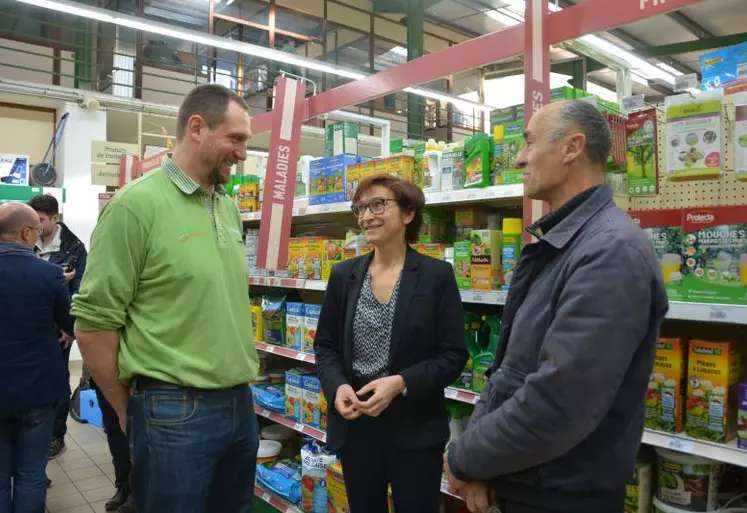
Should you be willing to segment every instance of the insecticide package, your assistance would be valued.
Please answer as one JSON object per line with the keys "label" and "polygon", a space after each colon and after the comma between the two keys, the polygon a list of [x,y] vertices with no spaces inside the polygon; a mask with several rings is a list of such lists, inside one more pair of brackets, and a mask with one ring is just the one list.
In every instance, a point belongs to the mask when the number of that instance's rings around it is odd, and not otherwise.
{"label": "insecticide package", "polygon": [[680,95],[666,98],[667,127],[665,144],[666,152],[667,179],[672,180],[688,180],[717,179],[722,175],[724,162],[723,95],[722,91],[712,91],[699,94],[694,98],[689,95]]}
{"label": "insecticide package", "polygon": [[657,193],[658,187],[657,128],[657,111],[652,108],[631,113],[628,118],[626,127],[627,143],[627,149],[626,153],[628,180],[628,193],[632,196],[653,195]]}
{"label": "insecticide package", "polygon": [[279,345],[285,345],[285,341],[287,332],[286,321],[286,296],[272,296],[264,295],[261,302],[264,337],[264,342]]}
{"label": "insecticide package", "polygon": [[732,144],[734,149],[734,171],[736,178],[740,181],[747,181],[747,93],[741,93],[734,95],[735,111],[735,124]]}

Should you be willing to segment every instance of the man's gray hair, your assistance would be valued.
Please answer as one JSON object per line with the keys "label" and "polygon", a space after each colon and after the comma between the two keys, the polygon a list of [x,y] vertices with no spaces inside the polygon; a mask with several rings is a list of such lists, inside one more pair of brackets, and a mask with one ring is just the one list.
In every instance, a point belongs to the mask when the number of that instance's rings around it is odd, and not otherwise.
{"label": "man's gray hair", "polygon": [[612,134],[608,123],[596,107],[587,101],[583,100],[571,100],[565,102],[561,110],[556,114],[555,125],[548,136],[551,143],[566,137],[571,131],[578,131],[584,134],[586,138],[586,144],[585,153],[591,162],[602,165],[606,164],[611,150],[612,142]]}

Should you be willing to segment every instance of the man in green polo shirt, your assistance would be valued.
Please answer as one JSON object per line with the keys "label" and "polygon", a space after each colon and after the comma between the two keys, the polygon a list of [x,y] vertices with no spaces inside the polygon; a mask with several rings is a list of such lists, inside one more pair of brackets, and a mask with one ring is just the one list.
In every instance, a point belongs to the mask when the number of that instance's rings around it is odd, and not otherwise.
{"label": "man in green polo shirt", "polygon": [[221,186],[228,181],[233,164],[245,160],[249,126],[248,108],[241,98],[222,86],[212,84],[197,86],[184,99],[177,118],[177,146],[159,168],[121,189],[105,208],[94,231],[85,278],[73,304],[77,340],[95,382],[117,412],[122,426],[128,430],[133,460],[131,483],[139,513],[250,513],[252,503],[259,429],[248,384],[257,374],[258,360],[252,336],[247,272],[242,241],[242,226],[238,211]]}

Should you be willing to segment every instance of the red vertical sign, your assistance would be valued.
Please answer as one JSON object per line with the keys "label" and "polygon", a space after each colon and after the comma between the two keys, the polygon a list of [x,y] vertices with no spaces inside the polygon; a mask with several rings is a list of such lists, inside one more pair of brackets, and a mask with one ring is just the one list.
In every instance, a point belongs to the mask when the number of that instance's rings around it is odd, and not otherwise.
{"label": "red vertical sign", "polygon": [[297,162],[300,144],[300,134],[303,117],[303,104],[305,88],[302,82],[282,76],[278,79],[275,89],[275,106],[272,112],[272,125],[269,154],[266,173],[257,254],[257,267],[273,270],[285,268],[287,263],[295,187]]}
{"label": "red vertical sign", "polygon": [[[550,102],[550,47],[548,37],[547,19],[549,12],[548,0],[526,0],[525,5],[524,39],[525,45],[524,65],[525,83],[525,94],[524,113],[526,127],[534,113]],[[546,203],[525,197],[523,201],[523,217],[525,227],[529,226],[541,218],[545,214],[549,212],[549,207]],[[523,235],[525,244],[531,241],[531,236],[526,231]]]}

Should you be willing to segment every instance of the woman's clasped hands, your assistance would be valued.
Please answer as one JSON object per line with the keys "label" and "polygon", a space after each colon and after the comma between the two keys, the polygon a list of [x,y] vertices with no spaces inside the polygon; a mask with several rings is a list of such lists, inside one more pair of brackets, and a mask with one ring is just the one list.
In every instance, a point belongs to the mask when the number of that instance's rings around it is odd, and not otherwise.
{"label": "woman's clasped hands", "polygon": [[379,416],[389,405],[394,398],[405,390],[405,382],[401,375],[395,375],[373,380],[356,392],[349,384],[341,385],[337,390],[334,405],[339,414],[347,420],[355,420],[364,414],[373,417]]}

